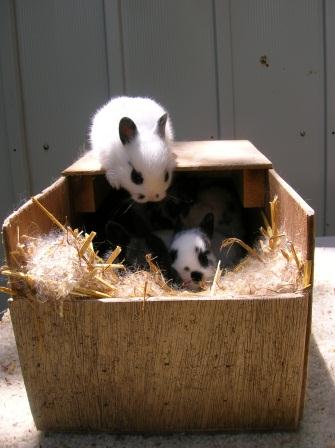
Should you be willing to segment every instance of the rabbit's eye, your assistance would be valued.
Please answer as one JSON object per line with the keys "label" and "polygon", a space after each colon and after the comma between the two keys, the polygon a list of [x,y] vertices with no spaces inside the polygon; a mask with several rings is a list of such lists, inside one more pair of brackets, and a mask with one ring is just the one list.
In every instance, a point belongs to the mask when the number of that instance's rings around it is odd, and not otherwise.
{"label": "rabbit's eye", "polygon": [[143,183],[143,177],[141,173],[137,171],[133,168],[132,167],[131,175],[131,179],[134,184],[139,185]]}
{"label": "rabbit's eye", "polygon": [[209,266],[208,251],[200,251],[200,253],[198,255],[198,259],[201,266],[205,268]]}

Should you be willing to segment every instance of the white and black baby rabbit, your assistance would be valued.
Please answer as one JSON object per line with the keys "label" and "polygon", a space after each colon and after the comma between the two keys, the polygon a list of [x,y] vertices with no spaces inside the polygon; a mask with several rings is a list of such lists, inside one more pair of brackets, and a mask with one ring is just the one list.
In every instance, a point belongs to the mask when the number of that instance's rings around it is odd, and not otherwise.
{"label": "white and black baby rabbit", "polygon": [[173,131],[171,122],[166,110],[152,99],[139,97],[124,97],[112,98],[108,103],[98,110],[93,118],[90,133],[90,141],[92,150],[97,152],[99,160],[106,173],[106,178],[115,189],[123,188],[128,191],[134,201],[142,203],[150,201],[161,201],[166,195],[166,191],[170,185],[175,164],[175,159],[171,150],[171,144],[173,140]]}
{"label": "white and black baby rabbit", "polygon": [[184,286],[190,289],[198,289],[201,283],[205,284],[213,279],[217,265],[216,258],[211,249],[211,240],[213,236],[214,224],[214,215],[208,212],[197,227],[186,230],[183,230],[175,234],[170,246],[170,254],[172,261],[172,267],[178,274],[182,280]]}

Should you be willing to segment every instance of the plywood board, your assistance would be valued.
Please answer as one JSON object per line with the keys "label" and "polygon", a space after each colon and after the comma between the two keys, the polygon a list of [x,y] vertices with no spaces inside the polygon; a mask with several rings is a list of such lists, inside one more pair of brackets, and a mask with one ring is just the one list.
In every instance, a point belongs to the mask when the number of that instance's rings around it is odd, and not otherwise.
{"label": "plywood board", "polygon": [[[312,264],[312,271],[311,284],[313,284],[313,269],[314,257],[315,235],[315,219],[314,210],[273,170],[269,170],[269,201],[277,195],[279,206],[278,225],[299,250],[304,260],[309,260]],[[304,375],[301,395],[300,414],[301,419],[303,409],[307,378],[307,370],[309,343],[311,331],[312,307],[312,286],[308,293],[308,309],[306,331],[306,340],[304,362]]]}
{"label": "plywood board", "polygon": [[77,301],[65,302],[61,318],[57,306],[49,303],[42,304],[19,300],[12,301],[10,307],[20,359],[32,411],[37,428],[43,430],[106,430],[120,432],[141,432],[248,429],[293,429],[298,423],[301,385],[303,380],[304,350],[308,301],[304,295],[285,297],[237,300],[180,300],[172,298],[148,301],[143,309],[141,300]]}
{"label": "plywood board", "polygon": [[[53,228],[53,224],[49,218],[35,205],[29,200],[22,206],[18,210],[13,212],[4,222],[2,230],[3,236],[3,242],[5,247],[7,262],[8,266],[15,266],[15,259],[10,255],[16,249],[19,238],[23,235],[36,236],[48,232]],[[70,203],[68,187],[68,182],[66,178],[62,177],[35,197],[58,219],[64,224],[71,222],[73,212],[70,207]]]}
{"label": "plywood board", "polygon": [[[177,171],[187,171],[198,170],[209,171],[213,170],[262,169],[268,169],[272,167],[272,164],[251,142],[243,140],[209,141],[175,142],[171,148],[176,155]],[[94,153],[91,150],[62,173],[67,176],[78,175],[89,175],[103,173],[102,168]]]}

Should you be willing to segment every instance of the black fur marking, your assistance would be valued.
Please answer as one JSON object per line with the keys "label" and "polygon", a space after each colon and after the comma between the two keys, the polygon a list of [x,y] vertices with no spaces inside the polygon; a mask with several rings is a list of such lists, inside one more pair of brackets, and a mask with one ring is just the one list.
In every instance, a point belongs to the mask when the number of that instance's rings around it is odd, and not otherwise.
{"label": "black fur marking", "polygon": [[209,251],[204,251],[206,252],[201,252],[198,254],[198,258],[199,262],[202,267],[207,268],[209,266],[209,262],[208,255]]}
{"label": "black fur marking", "polygon": [[133,168],[131,172],[131,179],[134,184],[138,185],[143,184],[144,179],[141,173],[135,170],[135,168]]}
{"label": "black fur marking", "polygon": [[211,239],[213,235],[214,229],[214,217],[213,213],[207,213],[203,219],[202,220],[199,227],[205,234],[209,239]]}
{"label": "black fur marking", "polygon": [[164,181],[167,182],[168,182],[169,178],[169,173],[167,170],[165,173]]}
{"label": "black fur marking", "polygon": [[135,124],[131,119],[127,117],[124,117],[120,120],[119,125],[119,134],[121,142],[125,145],[129,143],[136,137],[137,133],[137,128]]}
{"label": "black fur marking", "polygon": [[192,271],[191,273],[191,277],[193,281],[198,282],[202,280],[203,276],[203,274],[201,272],[197,271]]}
{"label": "black fur marking", "polygon": [[177,259],[178,251],[176,249],[172,249],[170,252],[171,261],[172,263]]}

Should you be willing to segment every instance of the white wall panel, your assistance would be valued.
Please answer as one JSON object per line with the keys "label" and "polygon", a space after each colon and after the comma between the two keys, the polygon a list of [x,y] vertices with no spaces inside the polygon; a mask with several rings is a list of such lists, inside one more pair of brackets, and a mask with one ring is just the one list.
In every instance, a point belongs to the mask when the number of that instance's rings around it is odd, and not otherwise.
{"label": "white wall panel", "polygon": [[[0,4],[1,61],[4,123],[0,132],[6,133],[6,153],[2,154],[13,178],[13,198],[17,200],[48,185],[78,155],[78,148],[85,140],[91,115],[111,94],[150,95],[165,104],[173,117],[177,139],[248,138],[270,157],[276,168],[318,212],[318,233],[323,234],[324,214],[327,218],[327,234],[335,233],[335,219],[332,202],[335,191],[334,177],[335,82],[334,54],[335,5],[331,0],[41,0],[3,0]],[[268,67],[260,62],[261,56],[267,56]],[[323,72],[325,50],[327,72]]]}
{"label": "white wall panel", "polygon": [[[8,142],[8,135],[6,127],[6,117],[4,105],[5,103],[4,98],[3,81],[2,72],[0,69],[0,226],[2,227],[3,221],[13,209],[14,203],[15,179],[11,174],[11,166],[9,153],[10,149],[10,146]],[[7,298],[4,294],[0,293],[0,319],[1,317],[1,312],[6,308],[7,302]],[[4,265],[4,251],[1,243],[0,248],[0,266]],[[6,283],[5,278],[0,278],[0,283],[1,285]]]}
{"label": "white wall panel", "polygon": [[230,0],[214,0],[213,15],[213,25],[215,30],[216,40],[217,77],[218,83],[218,87],[217,91],[219,132],[219,138],[224,139],[235,139],[235,133],[234,95],[234,83],[232,67],[232,50],[231,27],[231,13]]}
{"label": "white wall panel", "polygon": [[217,138],[218,133],[217,98],[217,87],[212,2],[204,0],[124,0],[120,2],[121,8],[122,31],[125,73],[125,89],[127,94],[152,96],[168,108],[172,117],[178,139],[202,139]]}
{"label": "white wall panel", "polygon": [[0,204],[0,215],[5,204],[12,201],[18,202],[29,196],[31,189],[29,163],[26,144],[26,140],[23,111],[20,69],[20,63],[17,50],[17,37],[14,5],[11,0],[4,0],[0,2],[0,74],[1,80],[0,93],[1,121],[0,134],[1,146],[1,168],[6,179],[10,178],[13,196],[9,193],[8,201],[4,199]]}
{"label": "white wall panel", "polygon": [[86,0],[19,0],[15,2],[19,48],[20,63],[23,91],[24,108],[33,192],[36,193],[46,186],[72,161],[77,157],[79,146],[85,141],[90,117],[98,105],[104,102],[108,96],[108,76],[106,54],[104,16],[103,2]]}
{"label": "white wall panel", "polygon": [[[235,0],[230,2],[231,17],[235,123],[235,137],[249,139],[273,161],[274,165],[283,176],[317,211],[318,233],[323,232],[325,158],[324,125],[324,76],[323,43],[323,2],[314,0],[255,0],[251,1]],[[261,56],[266,56],[268,66],[260,62]]]}
{"label": "white wall panel", "polygon": [[326,202],[325,235],[335,235],[335,153],[335,2],[332,0],[326,0],[325,17],[326,57],[326,108],[327,112],[326,131],[326,146],[327,150],[326,157]]}
{"label": "white wall panel", "polygon": [[119,96],[125,94],[125,75],[124,60],[123,35],[121,13],[121,4],[120,0],[104,0],[104,16],[106,31],[106,40],[107,58],[108,70],[109,92],[109,97]]}

